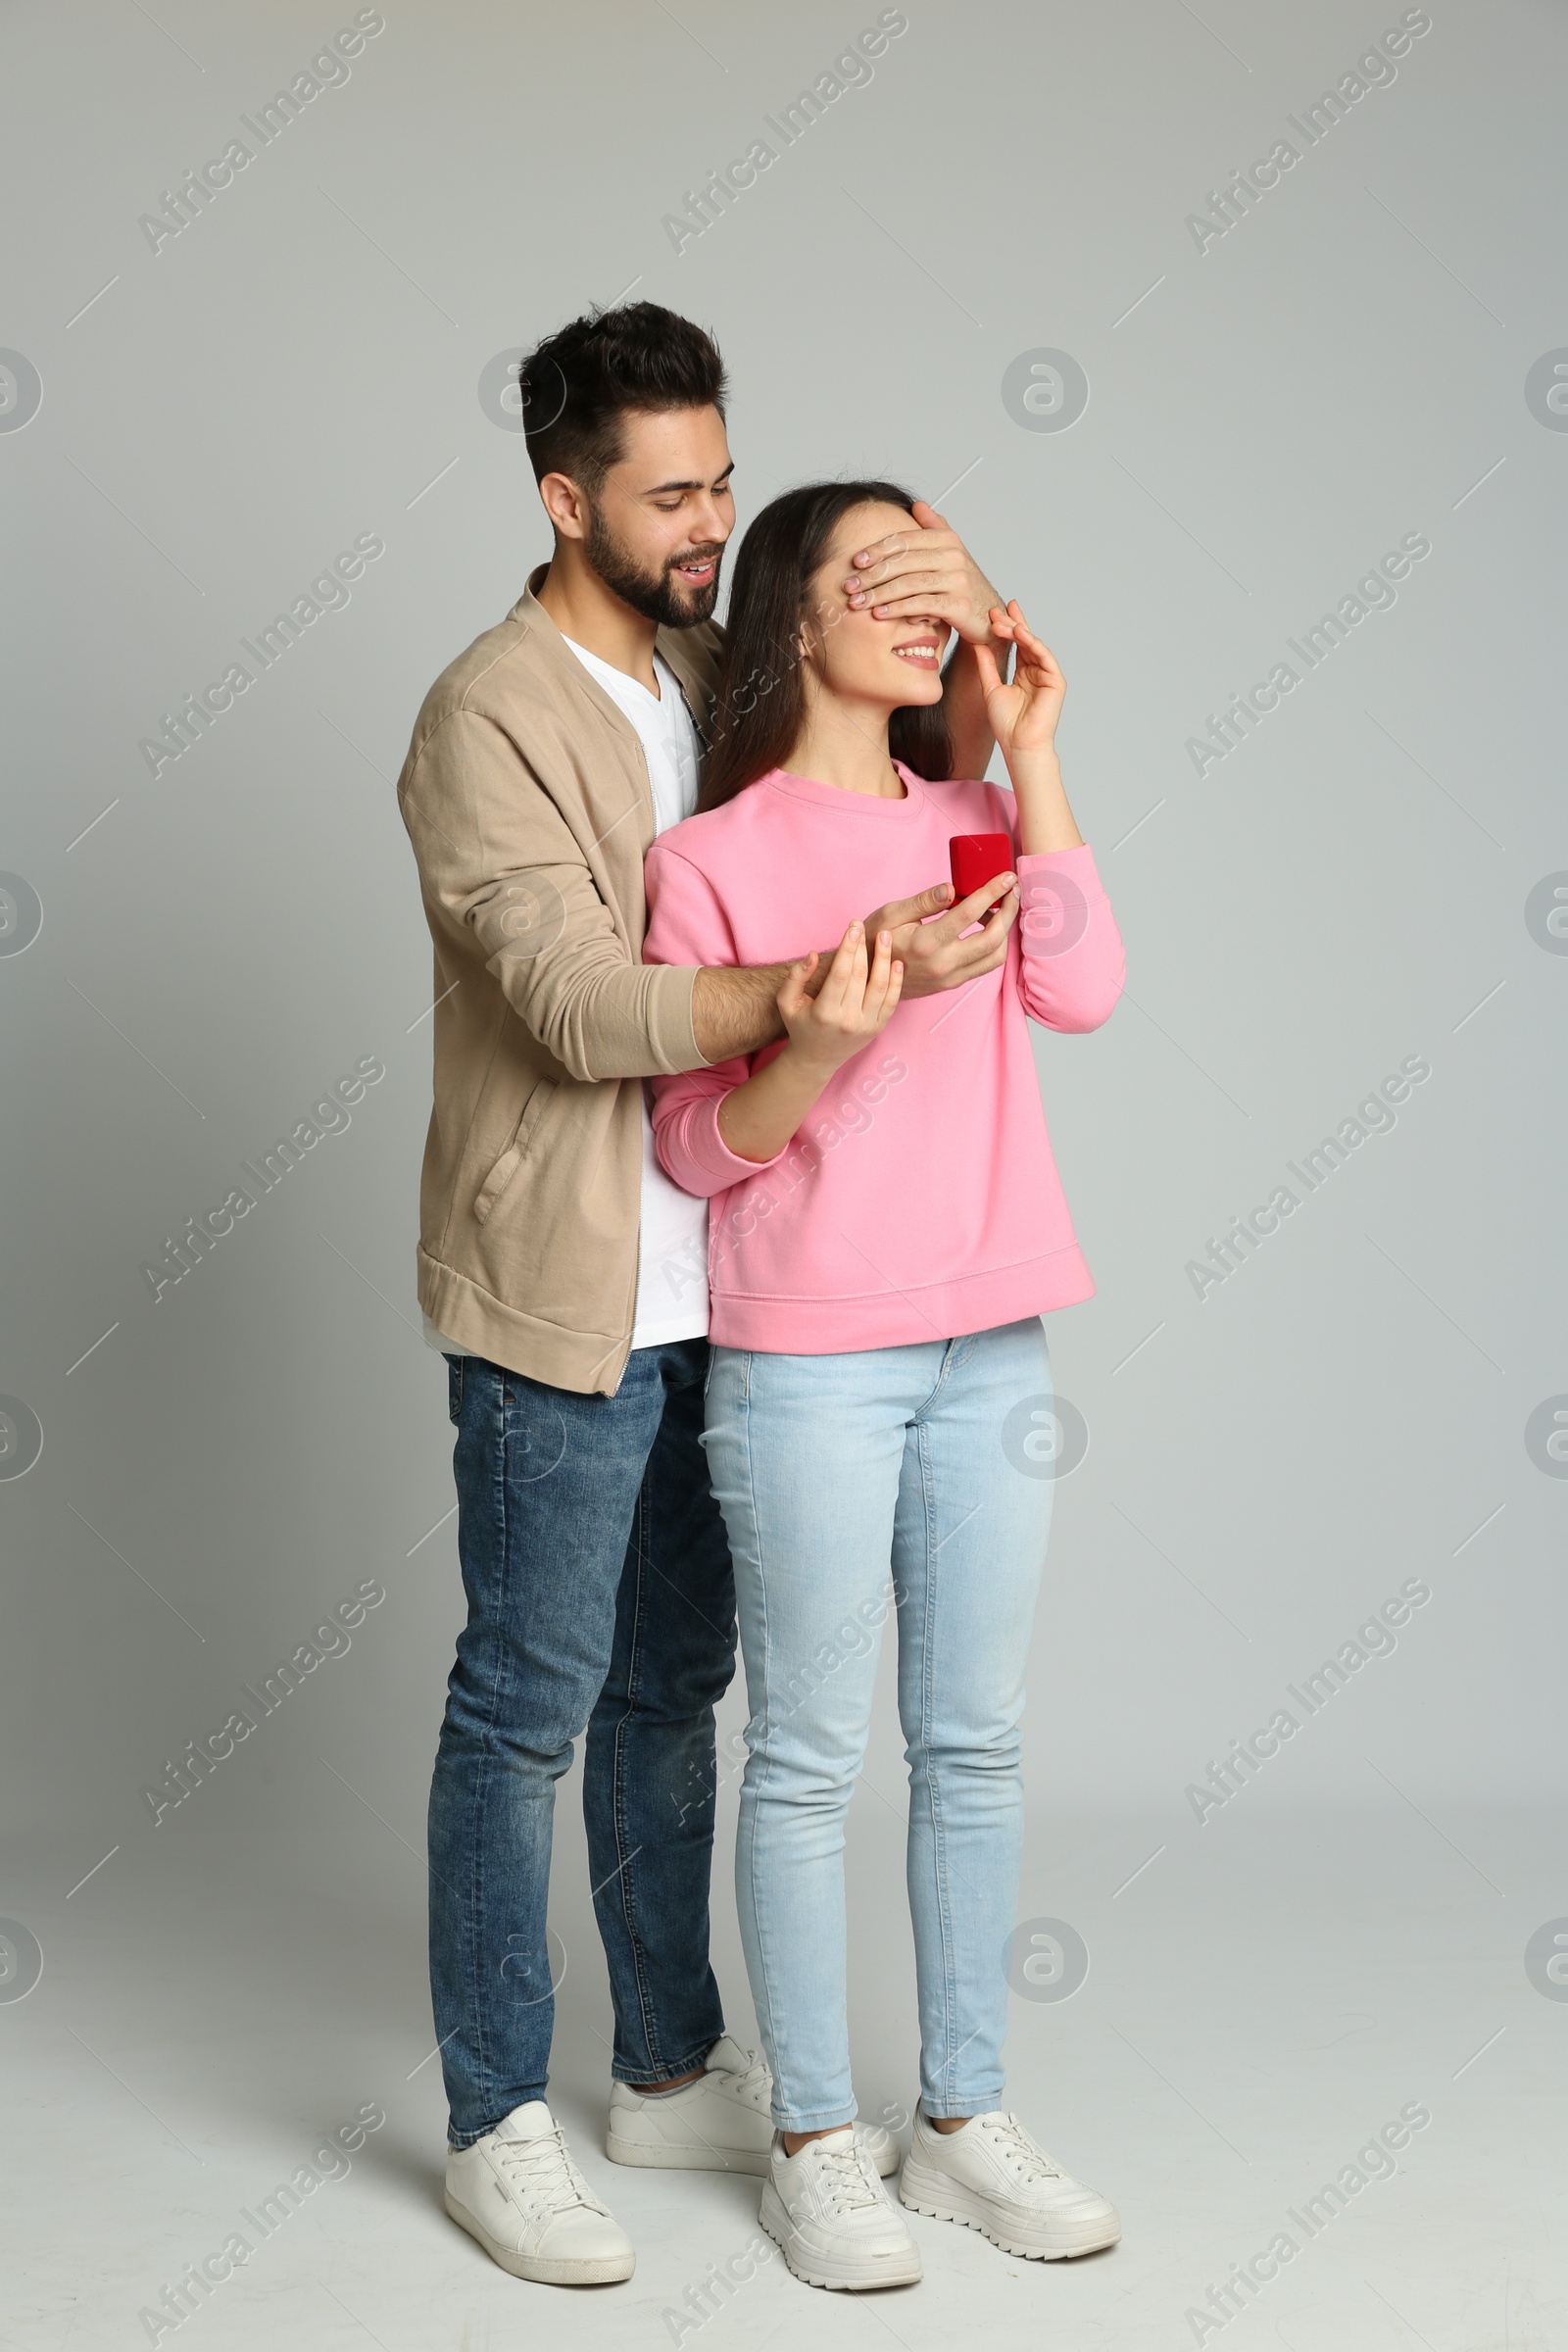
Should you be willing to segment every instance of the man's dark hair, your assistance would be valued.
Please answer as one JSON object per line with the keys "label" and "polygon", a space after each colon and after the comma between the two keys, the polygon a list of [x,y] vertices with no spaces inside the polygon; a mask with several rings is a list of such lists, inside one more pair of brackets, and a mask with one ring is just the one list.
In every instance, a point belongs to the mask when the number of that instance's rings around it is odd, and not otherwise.
{"label": "man's dark hair", "polygon": [[591,497],[623,452],[621,418],[627,411],[659,412],[711,406],[724,416],[727,382],[717,348],[707,331],[662,306],[644,301],[588,313],[549,335],[524,361],[518,375],[527,446],[536,480],[555,470],[566,474]]}

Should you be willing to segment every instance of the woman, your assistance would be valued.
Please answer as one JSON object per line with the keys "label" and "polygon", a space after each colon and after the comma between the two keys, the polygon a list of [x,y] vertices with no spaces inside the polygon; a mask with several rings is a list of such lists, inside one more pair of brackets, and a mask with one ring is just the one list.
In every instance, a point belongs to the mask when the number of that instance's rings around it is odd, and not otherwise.
{"label": "woman", "polygon": [[[877,617],[852,572],[854,552],[907,522],[911,500],[897,485],[873,481],[812,485],[778,498],[752,524],[735,565],[719,720],[698,814],[662,835],[647,858],[648,960],[709,965],[787,960],[803,938],[842,936],[836,954],[795,961],[777,1002],[788,1037],[756,1055],[655,1081],[657,1149],[672,1179],[710,1201],[711,1354],[705,1446],[733,1554],[751,1713],[737,1852],[737,1899],[751,1986],[772,2075],[775,2138],[760,2215],[797,2276],[819,2286],[867,2288],[919,2277],[916,2244],[856,2144],[846,2019],[844,1820],[868,1733],[880,1623],[897,1605],[900,1707],[910,1773],[907,1878],[917,1967],[922,2094],[899,2193],[905,2206],[976,2227],[1011,2253],[1044,2258],[1089,2252],[1119,2235],[1115,2209],[1062,2173],[1002,2103],[1007,1960],[1021,1860],[1021,1686],[1054,1493],[1041,1436],[1054,1425],[1043,1312],[1093,1295],[1051,1154],[1026,1023],[1088,1031],[1109,1015],[1124,977],[1119,933],[1063,791],[1053,741],[1065,684],[1015,602],[991,615],[994,634],[1018,655],[1012,683],[981,653],[988,712],[1014,790],[948,779],[940,680],[945,623]],[[914,893],[946,866],[951,835],[1007,834],[1023,908],[1004,966],[952,995],[903,1003],[888,932],[867,946],[852,910]]]}

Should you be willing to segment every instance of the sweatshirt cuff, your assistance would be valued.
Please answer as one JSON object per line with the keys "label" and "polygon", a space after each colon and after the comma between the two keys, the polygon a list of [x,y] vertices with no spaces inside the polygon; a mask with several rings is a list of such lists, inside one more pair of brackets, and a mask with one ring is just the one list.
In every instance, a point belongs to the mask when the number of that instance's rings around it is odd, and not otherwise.
{"label": "sweatshirt cuff", "polygon": [[680,1140],[685,1152],[708,1182],[704,1188],[710,1193],[725,1190],[776,1164],[790,1149],[789,1143],[767,1160],[754,1160],[733,1152],[723,1139],[718,1123],[718,1112],[723,1096],[706,1096],[689,1107],[680,1122]]}

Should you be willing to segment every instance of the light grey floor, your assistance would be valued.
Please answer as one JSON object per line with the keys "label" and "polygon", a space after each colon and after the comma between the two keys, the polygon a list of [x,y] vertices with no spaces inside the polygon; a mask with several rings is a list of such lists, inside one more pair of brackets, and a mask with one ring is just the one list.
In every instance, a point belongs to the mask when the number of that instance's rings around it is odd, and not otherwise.
{"label": "light grey floor", "polygon": [[[338,1782],[301,1741],[195,1810],[65,1899],[53,1857],[24,1858],[12,1884],[46,1954],[38,1984],[0,2015],[9,2081],[3,2343],[31,2352],[105,2352],[150,2339],[138,2312],[226,2238],[327,2132],[372,2102],[387,2116],[343,2178],[329,2179],[176,2330],[182,2346],[472,2351],[508,2344],[752,2348],[807,2328],[831,2344],[935,2346],[981,2328],[990,2342],[1157,2352],[1201,2340],[1324,2352],[1545,2352],[1568,2341],[1568,2241],[1563,2138],[1568,2009],[1527,1977],[1525,1943],[1564,1906],[1562,1821],[1518,1814],[1289,1811],[1262,1784],[1201,1830],[1126,1817],[1031,1820],[1024,1910],[1076,1927],[1090,1953],[1089,1977],[1068,2000],[1013,1999],[1008,2097],[1053,2152],[1120,2204],[1123,2244],[1078,2265],[1025,2265],[957,2228],[915,2219],[926,2274],[920,2287],[858,2300],[805,2289],[774,2259],[700,2324],[687,2293],[755,2237],[755,2182],[624,2171],[602,2157],[609,2001],[586,1900],[574,1785],[567,1784],[556,1863],[563,1960],[555,2098],[585,2170],[636,2239],[639,2270],[626,2285],[576,2293],[513,2282],[449,2224],[440,2207],[443,2107],[424,1989],[418,1828],[401,1794]],[[910,1954],[888,1758],[878,1755],[852,1821],[853,2029],[861,2112],[904,2119],[914,2089]],[[1301,2211],[1405,2107],[1431,2112],[1395,2162],[1308,2235]],[[1201,2330],[1189,2314],[1284,2230],[1298,2249],[1244,2313]],[[720,1882],[715,1942],[738,2032],[754,2037],[726,1888]]]}

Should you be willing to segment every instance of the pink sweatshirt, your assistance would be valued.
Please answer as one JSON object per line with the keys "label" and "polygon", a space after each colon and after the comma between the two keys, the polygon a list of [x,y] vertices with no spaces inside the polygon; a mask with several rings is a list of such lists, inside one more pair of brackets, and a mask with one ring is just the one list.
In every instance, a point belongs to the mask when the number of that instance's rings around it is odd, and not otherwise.
{"label": "pink sweatshirt", "polygon": [[[711,1340],[720,1345],[796,1354],[861,1350],[972,1333],[1088,1298],[1095,1287],[1074,1234],[1048,1137],[1027,1018],[1058,1031],[1089,1031],[1107,1019],[1124,983],[1123,946],[1089,847],[1014,859],[1023,901],[1004,967],[954,991],[902,1003],[880,1036],[841,1067],[787,1149],[766,1164],[733,1154],[718,1131],[721,1099],[783,1048],[654,1080],[658,1156],[686,1192],[710,1198]],[[1017,831],[1012,793],[981,781],[925,783],[901,764],[906,799],[873,799],[775,769],[720,808],[693,816],[662,834],[646,858],[647,961],[720,966],[766,964],[838,940],[849,920],[948,877],[951,834]]]}

